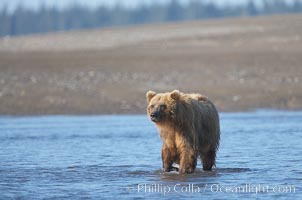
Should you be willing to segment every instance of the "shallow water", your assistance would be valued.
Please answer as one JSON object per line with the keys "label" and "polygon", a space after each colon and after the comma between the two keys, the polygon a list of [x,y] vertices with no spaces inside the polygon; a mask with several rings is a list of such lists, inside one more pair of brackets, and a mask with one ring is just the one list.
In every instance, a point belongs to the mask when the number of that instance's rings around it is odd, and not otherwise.
{"label": "shallow water", "polygon": [[241,113],[220,113],[221,125],[221,143],[217,159],[217,168],[212,172],[202,172],[200,160],[197,171],[190,175],[180,175],[175,172],[165,173],[161,172],[161,142],[154,124],[145,116],[62,116],[28,117],[0,117],[0,199],[97,199],[120,198],[138,199],[147,197],[152,198],[164,197],[168,199],[172,199],[192,197],[198,199],[205,198],[226,199],[250,198],[273,199],[277,198],[292,199],[302,199],[302,147],[302,112],[264,111]]}

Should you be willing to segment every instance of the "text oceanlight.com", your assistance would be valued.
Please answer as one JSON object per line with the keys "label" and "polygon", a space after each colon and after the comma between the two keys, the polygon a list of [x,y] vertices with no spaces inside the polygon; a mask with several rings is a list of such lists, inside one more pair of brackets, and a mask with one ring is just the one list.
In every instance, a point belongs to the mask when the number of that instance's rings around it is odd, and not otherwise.
{"label": "text oceanlight.com", "polygon": [[196,184],[186,184],[188,185],[180,184],[169,185],[159,184],[136,184],[138,185],[127,189],[140,193],[159,193],[165,195],[169,193],[248,193],[252,194],[267,193],[296,193],[296,187],[293,185],[276,185],[254,184],[231,185],[211,184],[198,185]]}

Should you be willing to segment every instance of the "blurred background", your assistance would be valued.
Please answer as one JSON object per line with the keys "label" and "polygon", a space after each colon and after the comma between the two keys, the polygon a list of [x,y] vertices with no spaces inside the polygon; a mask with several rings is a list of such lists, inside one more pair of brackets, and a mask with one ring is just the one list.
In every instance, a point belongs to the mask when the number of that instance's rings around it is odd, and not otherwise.
{"label": "blurred background", "polygon": [[80,0],[75,1],[69,0],[1,0],[0,5],[0,115],[75,114],[132,114],[146,112],[145,92],[149,90],[162,91],[177,89],[187,92],[199,92],[212,99],[220,111],[238,111],[261,108],[284,109],[302,109],[302,14],[302,0],[218,0],[214,1],[200,0],[147,0],[143,1],[133,0],[117,0],[113,1],[95,0],[88,1]]}

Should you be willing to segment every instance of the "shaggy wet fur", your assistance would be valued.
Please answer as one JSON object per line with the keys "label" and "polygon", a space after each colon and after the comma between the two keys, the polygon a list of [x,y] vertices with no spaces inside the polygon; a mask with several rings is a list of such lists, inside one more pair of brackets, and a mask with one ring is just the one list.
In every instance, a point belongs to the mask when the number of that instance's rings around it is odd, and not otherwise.
{"label": "shaggy wet fur", "polygon": [[203,164],[203,170],[211,170],[215,164],[216,154],[219,144],[220,136],[219,117],[216,108],[208,98],[199,94],[185,94],[175,90],[174,91],[165,93],[156,93],[152,91],[147,92],[146,97],[147,97],[148,105],[147,112],[153,122],[155,122],[159,130],[160,136],[163,142],[162,151],[163,171],[171,171],[173,162],[179,164],[179,173],[193,173],[196,167],[198,155],[200,156]]}

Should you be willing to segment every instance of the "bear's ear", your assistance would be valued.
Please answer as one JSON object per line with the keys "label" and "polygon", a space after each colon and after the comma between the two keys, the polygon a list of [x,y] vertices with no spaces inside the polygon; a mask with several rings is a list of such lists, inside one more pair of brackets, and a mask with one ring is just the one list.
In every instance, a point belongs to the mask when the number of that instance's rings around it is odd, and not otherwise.
{"label": "bear's ear", "polygon": [[147,102],[149,103],[151,100],[156,94],[156,92],[152,91],[148,91],[146,94]]}
{"label": "bear's ear", "polygon": [[178,90],[173,90],[175,91],[172,91],[170,95],[172,99],[177,100],[179,100],[181,94],[180,93]]}

